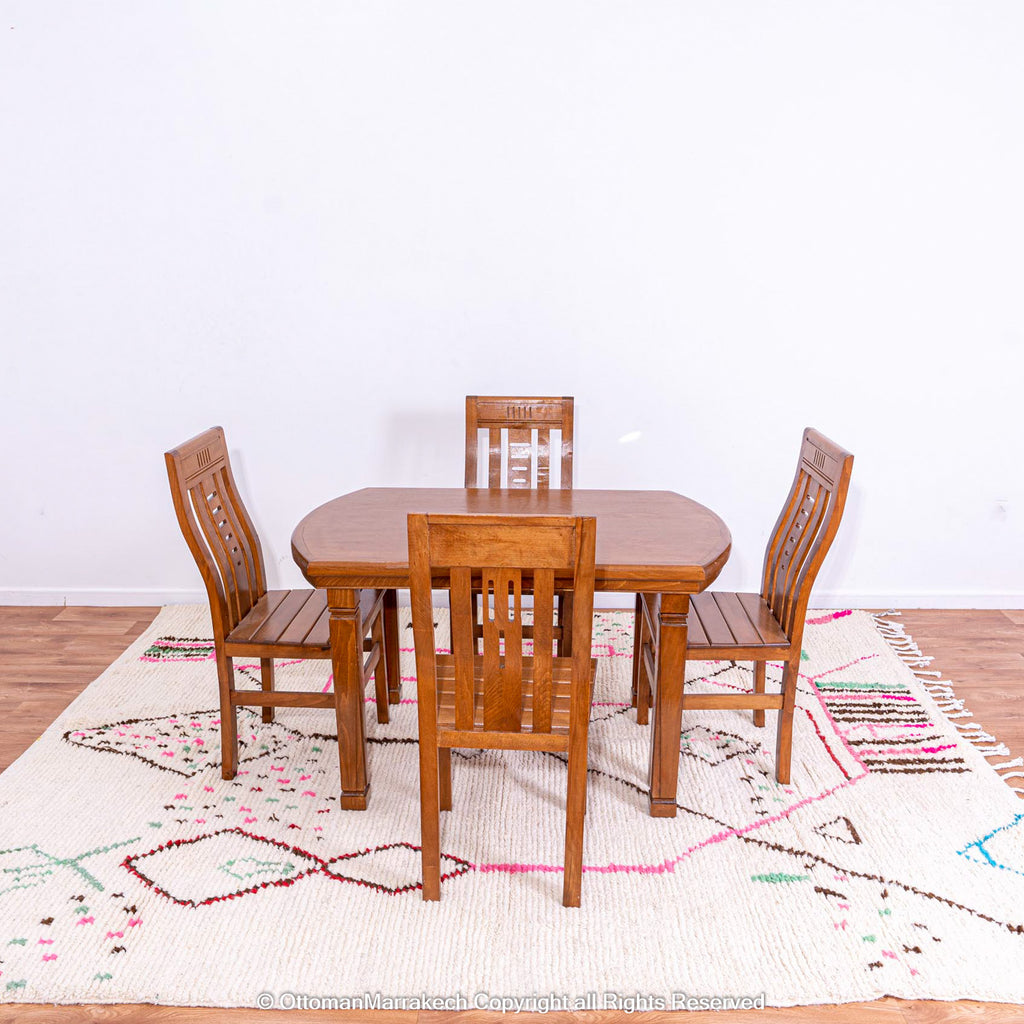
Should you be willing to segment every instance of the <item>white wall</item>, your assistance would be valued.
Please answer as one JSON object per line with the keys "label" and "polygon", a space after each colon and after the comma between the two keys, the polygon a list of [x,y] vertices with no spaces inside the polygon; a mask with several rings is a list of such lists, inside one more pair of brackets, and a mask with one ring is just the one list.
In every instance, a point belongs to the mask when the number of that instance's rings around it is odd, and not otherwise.
{"label": "white wall", "polygon": [[1024,5],[1005,2],[589,2],[69,3],[7,0],[0,21],[0,472],[0,600],[142,603],[199,596],[199,578],[174,524],[161,453],[209,424],[223,423],[278,586],[301,582],[288,551],[292,527],[310,507],[361,485],[459,485],[465,393],[573,393],[577,400],[577,485],[677,489],[711,506],[730,524],[735,551],[721,584],[754,589],[764,541],[789,483],[802,426],[814,424],[857,453],[848,519],[819,581],[818,603],[1024,606],[1024,498],[1020,398],[1024,367]]}

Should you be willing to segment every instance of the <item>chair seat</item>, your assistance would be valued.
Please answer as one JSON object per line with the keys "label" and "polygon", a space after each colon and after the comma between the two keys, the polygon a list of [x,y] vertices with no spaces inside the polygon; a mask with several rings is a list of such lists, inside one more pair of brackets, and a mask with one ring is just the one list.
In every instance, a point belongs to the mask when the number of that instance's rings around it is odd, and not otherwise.
{"label": "chair seat", "polygon": [[[761,658],[767,652],[782,653],[790,649],[790,640],[760,594],[706,591],[691,596],[687,628],[687,650],[692,658],[708,660],[723,658],[740,660]],[[642,606],[652,637],[657,635],[654,627],[660,606],[660,595],[642,595]]]}
{"label": "chair seat", "polygon": [[713,650],[788,648],[791,642],[763,598],[759,594],[705,591],[691,597],[687,636],[687,649],[698,656]]}
{"label": "chair seat", "polygon": [[[250,611],[227,636],[225,645],[228,655],[265,657],[271,655],[279,657],[330,658],[329,617],[326,591],[309,589],[269,591],[259,599]],[[361,590],[360,595],[360,613],[364,626],[370,622],[383,595],[383,591]]]}
{"label": "chair seat", "polygon": [[[568,735],[572,662],[572,658],[552,658],[552,711],[551,734]],[[438,655],[436,659],[436,675],[439,701],[438,714],[438,730],[455,730],[455,660],[453,655]],[[534,659],[525,655],[522,660],[522,674],[524,683],[523,732],[531,732],[533,719],[532,690]],[[477,654],[474,658],[474,724],[477,729],[483,729],[483,657]],[[591,688],[596,670],[596,660],[591,658]]]}

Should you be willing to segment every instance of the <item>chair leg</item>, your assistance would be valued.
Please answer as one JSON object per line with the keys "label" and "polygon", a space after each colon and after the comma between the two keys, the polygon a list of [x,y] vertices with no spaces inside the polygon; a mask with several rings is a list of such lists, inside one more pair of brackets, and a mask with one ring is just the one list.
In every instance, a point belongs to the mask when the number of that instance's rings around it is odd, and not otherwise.
{"label": "chair leg", "polygon": [[220,700],[221,734],[222,778],[229,781],[235,777],[238,765],[237,716],[237,708],[232,704],[233,686],[233,660],[217,650],[216,657]]}
{"label": "chair leg", "polygon": [[566,824],[563,891],[563,907],[580,907],[583,852],[583,838],[586,809],[587,767],[585,736],[579,752],[570,750],[568,768],[566,810]]}
{"label": "chair leg", "polygon": [[796,660],[785,663],[783,678],[783,705],[779,712],[778,721],[778,733],[776,759],[776,776],[778,783],[784,785],[789,784],[791,774],[792,733],[799,665],[799,653]]}
{"label": "chair leg", "polygon": [[[274,691],[274,662],[272,658],[265,658],[261,660],[261,685],[263,691],[269,693]],[[262,721],[265,723],[270,723],[274,721],[275,708],[271,706],[265,706],[262,710]]]}
{"label": "chair leg", "polygon": [[640,612],[634,643],[634,655],[635,661],[634,670],[636,677],[636,701],[637,721],[638,725],[647,725],[649,721],[649,712],[652,704],[651,681],[648,675],[643,655],[645,646],[652,638],[641,604],[643,600],[642,595],[638,595],[638,604]]}
{"label": "chair leg", "polygon": [[375,698],[377,722],[385,725],[390,721],[389,710],[389,695],[384,630],[381,616],[377,616],[373,621],[371,628],[371,639],[373,646],[377,648],[378,657],[374,670]]}
{"label": "chair leg", "polygon": [[401,699],[400,646],[397,591],[393,589],[385,590],[383,602],[384,654],[386,662],[388,698],[389,704],[399,704]]}
{"label": "chair leg", "polygon": [[452,810],[451,765],[451,748],[438,748],[439,777],[439,810],[448,811]]}
{"label": "chair leg", "polygon": [[440,822],[439,765],[439,749],[432,743],[420,742],[420,751],[421,850],[423,883],[422,893],[424,901],[438,901],[440,897],[440,844],[439,840]]}
{"label": "chair leg", "polygon": [[641,636],[642,610],[642,598],[639,592],[635,596],[634,633],[632,668],[631,707],[638,708],[638,689],[642,644]]}
{"label": "chair leg", "polygon": [[572,651],[573,593],[570,591],[560,593],[557,597],[557,624],[561,630],[561,637],[557,642],[556,650],[559,657],[571,657]]}
{"label": "chair leg", "polygon": [[[758,694],[765,694],[766,662],[759,661],[754,663],[754,692]],[[756,727],[763,727],[765,724],[765,712],[763,708],[753,710],[753,721]]]}

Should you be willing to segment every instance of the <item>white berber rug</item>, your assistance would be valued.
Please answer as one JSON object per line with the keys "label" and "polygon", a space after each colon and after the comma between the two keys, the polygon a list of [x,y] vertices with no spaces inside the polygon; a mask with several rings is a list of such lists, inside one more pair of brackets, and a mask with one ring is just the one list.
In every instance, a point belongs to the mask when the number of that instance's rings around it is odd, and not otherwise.
{"label": "white berber rug", "polygon": [[[403,703],[381,727],[367,698],[371,800],[367,812],[340,811],[333,713],[319,710],[279,710],[273,725],[240,711],[244,747],[238,778],[221,781],[215,674],[208,614],[198,606],[165,607],[145,634],[0,778],[0,996],[9,1003],[113,1002],[282,1007],[687,1008],[744,998],[773,1005],[868,1000],[887,994],[913,999],[1024,1001],[1024,817],[1021,803],[985,758],[1005,751],[971,719],[897,626],[859,611],[810,612],[799,691],[791,786],[774,782],[774,721],[759,731],[748,712],[693,712],[683,718],[678,817],[652,820],[645,811],[649,732],[629,709],[632,614],[599,613],[593,643],[599,666],[592,718],[582,908],[560,906],[565,767],[560,757],[542,753],[460,752],[453,759],[454,810],[441,816],[446,872],[439,904],[421,901],[415,691],[411,650],[404,653]],[[749,665],[691,663],[692,688],[710,690],[750,687]],[[282,667],[280,686],[328,685],[330,666],[322,662]],[[403,648],[411,648],[411,630],[403,619]]]}

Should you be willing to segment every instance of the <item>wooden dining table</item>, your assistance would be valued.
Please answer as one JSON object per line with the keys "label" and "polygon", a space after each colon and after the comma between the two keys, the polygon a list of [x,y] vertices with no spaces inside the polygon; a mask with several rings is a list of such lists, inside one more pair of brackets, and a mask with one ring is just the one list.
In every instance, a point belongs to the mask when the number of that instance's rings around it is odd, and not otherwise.
{"label": "wooden dining table", "polygon": [[410,513],[595,516],[597,520],[595,587],[597,591],[661,594],[653,687],[648,806],[652,816],[675,817],[689,598],[715,580],[728,558],[732,539],[726,525],[712,510],[671,491],[388,488],[367,488],[335,498],[312,511],[296,526],[292,538],[292,555],[309,583],[327,591],[340,758],[341,808],[357,810],[367,807],[370,785],[366,767],[365,710],[362,673],[363,627],[360,618],[359,590],[365,588],[401,589],[409,585],[407,518]]}

